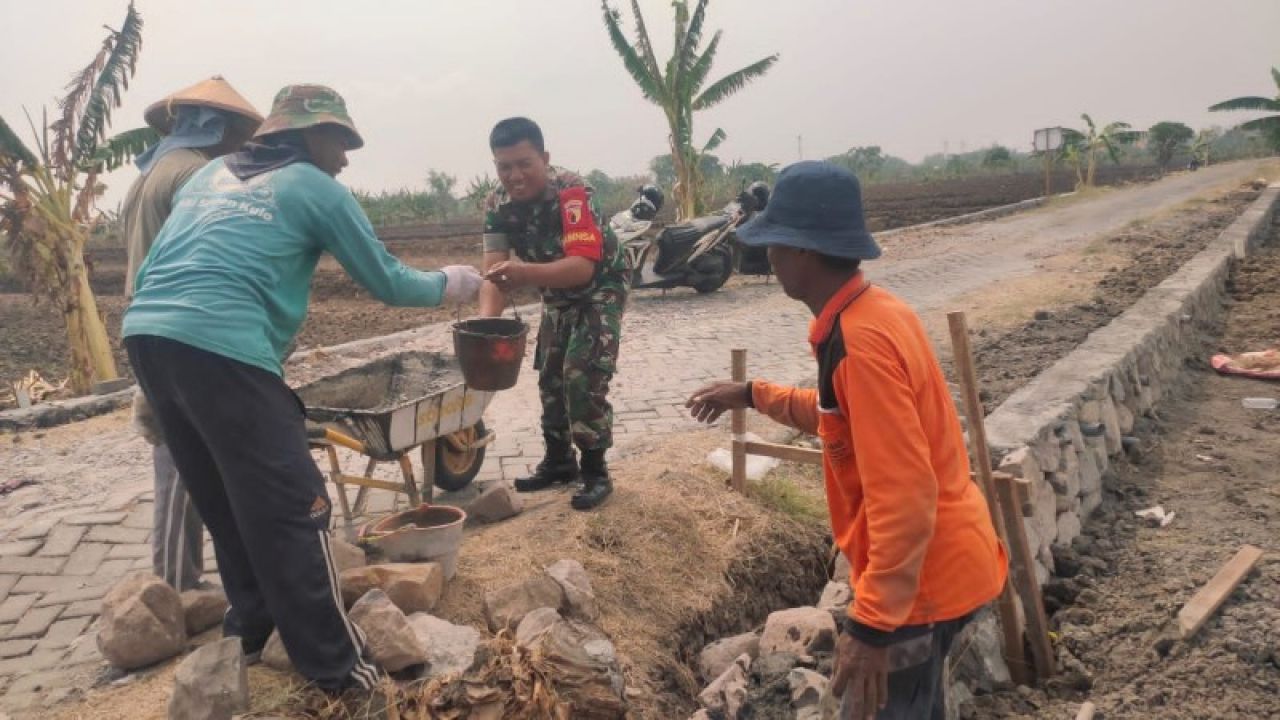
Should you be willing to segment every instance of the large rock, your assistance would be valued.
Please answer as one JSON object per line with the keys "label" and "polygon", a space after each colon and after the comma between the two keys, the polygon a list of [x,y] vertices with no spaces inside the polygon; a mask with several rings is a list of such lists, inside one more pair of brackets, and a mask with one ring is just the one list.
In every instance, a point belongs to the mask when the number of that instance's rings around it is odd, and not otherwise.
{"label": "large rock", "polygon": [[203,646],[182,661],[175,674],[174,689],[168,708],[169,720],[230,720],[234,716],[248,711],[250,702],[247,669],[239,638],[230,637]]}
{"label": "large rock", "polygon": [[183,650],[186,639],[185,618],[180,597],[176,590],[159,578],[146,573],[138,573],[127,577],[114,586],[104,598],[97,639],[99,649],[108,662],[119,669],[130,670],[142,667],[173,657]]}
{"label": "large rock", "polygon": [[1036,536],[1040,542],[1039,547],[1032,550],[1036,553],[1047,553],[1050,545],[1057,536],[1057,498],[1052,486],[1046,479],[1031,480],[1029,491],[1033,511],[1032,519],[1036,527]]}
{"label": "large rock", "polygon": [[1005,455],[1001,460],[998,469],[1002,472],[1033,482],[1043,477],[1043,471],[1037,459],[1028,446],[1022,446]]}
{"label": "large rock", "polygon": [[788,680],[792,708],[796,711],[795,720],[824,720],[828,711],[834,712],[834,701],[831,696],[828,679],[818,673],[808,669],[796,668],[789,673]]}
{"label": "large rock", "polygon": [[851,577],[851,566],[847,558],[842,552],[838,552],[834,562],[832,580],[839,582],[849,582]]}
{"label": "large rock", "polygon": [[1003,638],[997,619],[990,609],[981,610],[954,641],[951,662],[955,677],[964,681],[969,687],[987,694],[1012,686],[1010,671],[1003,657]]}
{"label": "large rock", "polygon": [[279,635],[278,631],[274,631],[269,638],[262,651],[261,658],[262,663],[268,667],[283,672],[295,672],[295,668]]}
{"label": "large rock", "polygon": [[443,591],[444,575],[442,567],[437,563],[389,563],[351,569],[342,573],[340,581],[344,603],[350,606],[373,589],[381,589],[403,613],[429,612],[436,606]]}
{"label": "large rock", "polygon": [[518,514],[523,510],[523,498],[506,484],[498,483],[485,491],[472,502],[466,509],[468,518],[480,523],[490,523],[502,521]]}
{"label": "large rock", "polygon": [[578,720],[623,720],[627,714],[626,687],[615,648],[606,634],[593,624],[576,620],[561,620],[539,636],[532,645],[531,652],[539,668],[553,678],[558,698],[570,706],[568,716]]}
{"label": "large rock", "polygon": [[1057,516],[1057,537],[1053,545],[1060,547],[1069,547],[1074,539],[1080,535],[1082,528],[1082,524],[1081,519],[1078,513],[1068,511]]}
{"label": "large rock", "polygon": [[1105,427],[1105,436],[1107,450],[1110,455],[1118,454],[1121,450],[1121,437],[1124,433],[1116,404],[1108,397],[1102,400],[1101,405],[1102,422]]}
{"label": "large rock", "polygon": [[566,613],[569,617],[594,622],[600,616],[589,576],[579,561],[568,559],[562,559],[544,569],[546,573],[561,586],[566,598]]}
{"label": "large rock", "polygon": [[189,590],[182,593],[180,597],[184,613],[184,621],[187,634],[193,636],[221,623],[228,608],[228,601],[222,589],[217,587],[209,587]]}
{"label": "large rock", "polygon": [[852,589],[847,581],[831,581],[825,587],[817,605],[817,608],[830,612],[837,621],[847,615],[847,609],[853,598]]}
{"label": "large rock", "polygon": [[515,638],[518,646],[527,648],[543,634],[563,619],[559,612],[555,608],[543,607],[529,612],[522,618],[515,631]]}
{"label": "large rock", "polygon": [[405,615],[382,590],[374,588],[354,604],[348,616],[365,634],[370,652],[375,662],[390,672],[397,672],[411,666],[423,664],[427,659],[427,651]]}
{"label": "large rock", "polygon": [[338,537],[334,536],[330,540],[330,548],[335,566],[340,575],[349,570],[364,567],[368,564],[366,555],[363,549]]}
{"label": "large rock", "polygon": [[426,657],[429,665],[427,677],[432,678],[464,672],[473,665],[481,642],[481,635],[477,629],[467,626],[457,625],[425,613],[417,613],[409,618],[409,622],[420,643],[426,648]]}
{"label": "large rock", "polygon": [[754,631],[722,639],[707,645],[699,655],[698,668],[704,682],[709,682],[717,678],[727,670],[737,658],[745,654],[753,660],[759,655],[760,643],[760,635]]}
{"label": "large rock", "polygon": [[744,654],[734,660],[730,666],[698,695],[698,702],[714,717],[724,717],[730,720],[737,720],[746,701],[749,686],[748,673],[751,663],[750,655]]}
{"label": "large rock", "polygon": [[760,643],[760,652],[762,656],[778,653],[784,653],[802,657],[809,657],[816,653],[834,649],[837,627],[831,612],[814,607],[801,607],[773,612],[768,616]]}
{"label": "large rock", "polygon": [[523,581],[486,592],[484,599],[484,613],[490,631],[495,633],[503,629],[515,629],[526,615],[536,609],[547,607],[559,610],[564,609],[567,603],[562,586],[549,576],[544,574]]}

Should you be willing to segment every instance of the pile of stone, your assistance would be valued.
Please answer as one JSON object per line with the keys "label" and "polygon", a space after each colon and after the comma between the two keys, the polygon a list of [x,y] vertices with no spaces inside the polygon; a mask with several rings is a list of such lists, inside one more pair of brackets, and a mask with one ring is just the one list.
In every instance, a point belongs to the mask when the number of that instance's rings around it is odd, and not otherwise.
{"label": "pile of stone", "polygon": [[141,668],[176,656],[185,648],[188,637],[197,635],[221,623],[228,604],[221,589],[211,586],[205,589],[191,590],[180,594],[161,579],[148,573],[141,572],[125,577],[104,597],[96,643],[103,656],[115,667],[126,671]]}
{"label": "pile of stone", "polygon": [[562,559],[546,567],[542,574],[487,592],[484,598],[484,613],[490,632],[513,632],[516,646],[523,651],[539,674],[552,680],[558,701],[570,717],[591,720],[621,720],[627,713],[625,681],[615,647],[607,635],[595,623],[599,616],[599,610],[589,577],[582,565],[574,560]]}
{"label": "pile of stone", "polygon": [[[840,619],[846,616],[853,597],[849,582],[848,565],[842,555],[835,561],[836,573],[813,606],[781,610],[770,614],[761,629],[714,641],[700,652],[697,670],[706,687],[697,698],[701,708],[690,720],[734,720],[753,717],[791,717],[797,720],[827,720],[835,717],[839,705],[829,686]],[[951,683],[948,689],[948,718],[958,718],[974,692],[989,692],[1011,686],[1009,671],[1002,659],[998,624],[990,611],[983,611],[973,620],[953,645]]]}
{"label": "pile of stone", "polygon": [[689,720],[736,719],[761,716],[774,717],[788,716],[804,720],[820,720],[834,716],[836,702],[830,691],[829,682],[837,632],[837,617],[844,612],[850,599],[848,582],[831,582],[818,605],[782,610],[770,614],[762,629],[722,639],[707,646],[699,655],[698,672],[707,685],[697,698],[702,708]]}
{"label": "pile of stone", "polygon": [[[349,617],[365,635],[369,653],[379,666],[400,679],[430,679],[467,670],[473,664],[481,642],[480,632],[473,628],[453,624],[430,614],[441,598],[447,581],[441,563],[391,563],[369,564],[362,549],[335,539],[330,542],[338,568],[341,595]],[[294,668],[278,633],[273,633],[263,650],[262,661],[267,666],[283,672],[293,672]]]}
{"label": "pile of stone", "polygon": [[[547,696],[577,719],[616,720],[627,715],[626,690],[616,649],[607,635],[595,623],[600,614],[589,576],[578,561],[560,559],[533,577],[487,592],[483,608],[489,630],[519,650],[511,654],[552,691]],[[487,646],[494,643],[475,628],[454,624],[431,614],[445,589],[444,571],[439,563],[392,563],[368,565],[363,550],[335,538],[331,543],[340,573],[341,594],[350,618],[364,633],[371,658],[397,680],[438,680],[468,684],[469,691],[484,680],[483,666],[493,658]],[[97,641],[103,654],[116,668],[132,671],[179,655],[187,646],[188,638],[219,624],[228,604],[219,589],[179,594],[155,576],[141,574],[128,577],[107,594]],[[228,638],[199,647],[179,665],[169,711],[170,718],[221,720],[248,710],[247,661],[237,638]],[[264,665],[286,673],[295,671],[278,633],[273,633],[260,657]],[[487,701],[482,694],[476,712],[488,701],[499,714],[505,699],[497,692]]]}

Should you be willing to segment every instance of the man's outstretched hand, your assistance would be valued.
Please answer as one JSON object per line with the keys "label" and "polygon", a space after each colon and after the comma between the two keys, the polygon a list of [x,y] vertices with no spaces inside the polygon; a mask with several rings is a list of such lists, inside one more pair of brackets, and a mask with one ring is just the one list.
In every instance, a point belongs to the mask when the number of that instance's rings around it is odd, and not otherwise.
{"label": "man's outstretched hand", "polygon": [[728,382],[722,381],[710,384],[693,393],[686,403],[686,406],[695,420],[709,424],[713,423],[726,411],[750,407],[750,402],[748,384],[744,382]]}

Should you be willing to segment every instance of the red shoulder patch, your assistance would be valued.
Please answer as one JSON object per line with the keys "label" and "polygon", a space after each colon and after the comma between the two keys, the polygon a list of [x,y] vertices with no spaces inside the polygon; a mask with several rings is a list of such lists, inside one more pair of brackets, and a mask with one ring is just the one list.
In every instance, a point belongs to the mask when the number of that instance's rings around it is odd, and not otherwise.
{"label": "red shoulder patch", "polygon": [[581,185],[560,190],[559,197],[562,225],[562,245],[566,257],[584,257],[598,263],[603,258],[603,235],[597,224],[591,209],[587,189]]}

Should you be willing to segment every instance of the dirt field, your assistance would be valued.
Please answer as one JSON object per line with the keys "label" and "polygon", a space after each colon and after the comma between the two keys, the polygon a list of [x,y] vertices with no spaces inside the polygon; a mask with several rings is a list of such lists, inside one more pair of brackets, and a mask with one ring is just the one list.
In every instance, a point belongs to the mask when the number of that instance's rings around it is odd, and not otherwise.
{"label": "dirt field", "polygon": [[[1043,178],[1036,175],[1008,175],[924,183],[871,185],[864,190],[870,228],[877,230],[931,221],[1039,196],[1043,191]],[[448,312],[434,309],[389,308],[373,300],[348,277],[332,258],[323,259],[313,282],[313,305],[299,337],[299,348],[326,346],[390,333],[449,318]],[[49,305],[36,305],[14,278],[0,275],[0,324],[6,341],[0,349],[0,381],[17,378],[33,368],[54,383],[67,375],[63,321]],[[478,263],[480,254],[479,236],[425,237],[443,232],[450,236],[463,228],[456,222],[446,226],[388,230],[388,247],[405,262],[418,267],[433,268],[452,263]],[[117,336],[123,311],[125,249],[107,247],[90,250],[91,281],[116,349],[117,367],[128,376],[128,363]],[[1151,168],[1102,168],[1099,183],[1106,185],[1152,178]],[[1054,179],[1057,189],[1069,187],[1072,179],[1066,173]],[[523,302],[536,300],[534,293],[526,292],[517,299]]]}
{"label": "dirt field", "polygon": [[[873,232],[933,221],[1044,196],[1044,174],[1028,173],[957,179],[948,179],[919,183],[890,183],[867,185],[862,189],[869,230]],[[1159,168],[1104,165],[1098,169],[1097,185],[1110,186],[1149,180],[1159,176]],[[1052,193],[1070,192],[1076,182],[1073,172],[1059,169],[1052,177]]]}
{"label": "dirt field", "polygon": [[[1276,542],[1280,527],[1280,482],[1275,462],[1280,413],[1242,408],[1242,397],[1280,395],[1277,383],[1219,376],[1207,366],[1211,352],[1236,352],[1280,346],[1280,237],[1273,237],[1270,248],[1238,267],[1231,286],[1233,302],[1222,336],[1205,341],[1204,358],[1187,369],[1182,395],[1141,426],[1142,452],[1113,479],[1105,504],[1072,549],[1056,555],[1057,565],[1066,577],[1053,581],[1047,590],[1054,625],[1070,661],[1063,675],[1043,691],[1008,693],[980,699],[971,717],[1071,717],[1082,700],[1092,700],[1108,720],[1151,718],[1187,719],[1216,718],[1245,720],[1280,717],[1280,565]],[[1178,609],[1244,544],[1254,544],[1266,552],[1260,564],[1213,618],[1189,642],[1176,641],[1171,633]],[[1133,512],[1156,505],[1177,513],[1169,527],[1151,528],[1135,517]]]}
{"label": "dirt field", "polygon": [[[979,330],[973,353],[980,375],[983,401],[988,413],[1013,392],[1082,342],[1091,332],[1107,324],[1216,238],[1259,194],[1258,190],[1244,187],[1222,197],[1190,205],[1179,210],[1129,227],[1117,234],[1098,240],[1081,252],[1054,257],[1048,271],[1025,280],[1027,287],[1010,286],[999,304],[976,315],[986,328]],[[1024,292],[1033,299],[1034,308],[1017,300]]]}

